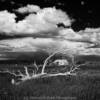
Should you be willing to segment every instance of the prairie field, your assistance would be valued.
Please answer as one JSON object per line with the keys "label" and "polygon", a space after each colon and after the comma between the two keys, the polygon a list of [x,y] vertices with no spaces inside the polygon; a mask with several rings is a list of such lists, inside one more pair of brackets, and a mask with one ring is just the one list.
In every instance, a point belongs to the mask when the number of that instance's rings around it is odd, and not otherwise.
{"label": "prairie field", "polygon": [[[27,66],[29,74],[30,72],[31,74],[32,70],[35,70],[33,63],[27,64],[28,63],[8,64],[3,64],[5,63],[0,64],[0,97],[1,99],[14,100],[40,100],[62,100],[100,100],[100,66],[99,62],[97,59],[98,62],[93,61],[88,64],[88,65],[81,66],[76,72],[76,76],[67,75],[65,76],[61,76],[47,77],[27,80],[26,81],[21,83],[18,85],[12,84],[11,82],[12,78],[16,79],[16,81],[18,77],[16,77],[13,75],[7,72],[3,73],[3,71],[7,70],[15,72],[17,74],[19,69],[23,74],[25,74],[24,67],[25,66]],[[54,73],[63,72],[67,70],[68,70],[69,66],[46,66],[46,67],[45,71],[48,73]],[[42,65],[40,65],[37,73],[41,73],[40,72],[42,68]],[[81,60],[76,63],[84,62],[83,61],[84,59]],[[89,61],[91,61],[90,59]]]}

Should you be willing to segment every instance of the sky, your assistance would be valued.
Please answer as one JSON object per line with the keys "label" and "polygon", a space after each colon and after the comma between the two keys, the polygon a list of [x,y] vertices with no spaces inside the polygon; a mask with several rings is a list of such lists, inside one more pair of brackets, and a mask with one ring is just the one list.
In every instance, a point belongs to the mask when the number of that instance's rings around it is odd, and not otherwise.
{"label": "sky", "polygon": [[70,0],[66,0],[66,2],[63,0],[41,0],[37,2],[37,0],[22,0],[18,1],[12,0],[1,0],[0,3],[0,47],[1,57],[0,59],[7,59],[9,58],[7,54],[8,53],[4,54],[4,52],[31,52],[44,51],[50,53],[50,54],[58,50],[69,53],[70,54],[81,54],[88,55],[93,54],[98,55],[100,52],[100,48],[99,50],[100,44],[100,32],[99,7],[98,2],[87,1],[83,0],[73,0],[75,1]]}

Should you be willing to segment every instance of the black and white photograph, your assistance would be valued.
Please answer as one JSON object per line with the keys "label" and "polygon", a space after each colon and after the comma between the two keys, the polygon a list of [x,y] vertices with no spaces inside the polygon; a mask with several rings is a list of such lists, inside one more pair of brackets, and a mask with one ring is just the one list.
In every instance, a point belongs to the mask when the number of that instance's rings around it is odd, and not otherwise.
{"label": "black and white photograph", "polygon": [[0,0],[0,100],[100,100],[100,3],[95,0],[36,0]]}

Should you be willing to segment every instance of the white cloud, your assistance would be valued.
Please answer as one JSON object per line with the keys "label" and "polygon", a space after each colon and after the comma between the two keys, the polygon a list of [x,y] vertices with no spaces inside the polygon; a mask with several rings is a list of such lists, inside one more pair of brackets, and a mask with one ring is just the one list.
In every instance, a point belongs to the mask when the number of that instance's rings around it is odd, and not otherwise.
{"label": "white cloud", "polygon": [[[86,40],[94,42],[99,42],[100,44],[100,28],[94,29],[90,28],[86,28],[86,29],[76,33],[70,28],[58,28],[57,25],[58,23],[62,23],[67,26],[69,26],[71,25],[71,21],[69,17],[66,13],[59,9],[54,8],[56,7],[50,8],[45,8],[41,9],[37,6],[31,5],[26,6],[28,7],[19,8],[17,11],[24,13],[27,11],[27,12],[31,12],[31,14],[30,14],[27,16],[22,20],[18,22],[17,23],[15,19],[17,16],[13,13],[11,13],[6,10],[4,11],[0,11],[0,32],[1,34],[14,35],[18,34],[19,35],[30,34],[34,35],[35,34],[41,34],[49,36],[48,34],[51,34],[51,32],[55,35],[56,33],[56,38],[36,38],[36,39],[29,37],[31,38],[24,38],[8,40],[1,40],[0,43],[0,50],[6,49],[12,51],[30,51],[45,50],[49,52],[53,52],[57,50],[60,50],[65,49],[65,50],[69,49],[75,52],[83,53],[88,54],[94,53],[98,51],[99,52],[100,50],[94,49],[87,49],[84,47],[88,47],[92,45],[94,44],[92,44],[80,41],[74,41],[75,40]],[[34,13],[32,13],[32,12],[36,12],[36,14]],[[73,41],[70,40],[71,39],[73,39]]]}
{"label": "white cloud", "polygon": [[[22,20],[20,20],[20,21],[16,23],[16,19],[15,21],[16,15],[13,13],[11,13],[7,11],[1,11],[0,14],[0,32],[6,34],[10,35],[21,34],[21,35],[24,34],[34,34],[42,31],[46,32],[47,30],[47,32],[52,30],[56,30],[58,29],[57,25],[58,23],[62,23],[66,25],[66,26],[70,26],[71,25],[71,21],[67,14],[61,10],[55,8],[55,7],[52,8],[48,7],[50,8],[39,9],[39,10],[36,14],[32,13],[27,16]],[[28,8],[27,9],[35,10],[38,9],[38,6],[32,5],[26,5],[28,6],[24,9]],[[17,10],[21,9],[23,8],[20,8]]]}
{"label": "white cloud", "polygon": [[77,33],[80,34],[83,38],[91,41],[92,42],[96,42],[100,43],[100,28],[87,28],[84,30],[82,30]]}
{"label": "white cloud", "polygon": [[75,32],[70,28],[69,29],[65,28],[59,31],[59,36],[65,39],[82,39],[82,36],[79,34]]}
{"label": "white cloud", "polygon": [[29,13],[38,12],[40,9],[40,7],[36,5],[30,5],[28,4],[27,6],[23,7],[17,9],[16,11],[20,13]]}
{"label": "white cloud", "polygon": [[1,11],[0,14],[0,32],[3,32],[8,33],[12,32],[15,25],[15,21],[16,15],[8,12],[9,11],[4,10],[6,11]]}
{"label": "white cloud", "polygon": [[37,38],[35,39],[30,37],[30,38],[15,39],[9,40],[1,40],[0,43],[0,49],[2,49],[0,52],[3,52],[3,48],[4,49],[7,51],[8,48],[8,51],[17,52],[21,51],[25,52],[34,51],[32,52],[36,51],[40,50],[39,51],[43,50],[49,53],[52,53],[59,50],[63,50],[67,53],[66,54],[69,52],[75,53],[79,52],[81,53],[85,51],[87,49],[84,49],[92,44],[80,42],[76,42],[65,40],[56,39],[48,38]]}
{"label": "white cloud", "polygon": [[61,10],[60,9],[56,9],[55,7],[51,8],[45,8],[38,13],[39,15],[43,15],[43,17],[47,22],[55,24],[62,23],[67,26],[70,26],[71,24],[71,20],[67,14]]}
{"label": "white cloud", "polygon": [[95,33],[100,32],[100,28],[84,28],[86,29],[82,31],[87,32],[97,32]]}
{"label": "white cloud", "polygon": [[47,51],[45,50],[50,50],[50,52],[53,52],[53,50],[58,48],[59,46],[58,47],[57,43],[60,44],[60,42],[56,40],[54,40],[50,38],[37,38],[35,39],[31,37],[27,38],[17,39],[1,40],[0,43],[0,48],[1,50],[6,49],[10,48],[9,49],[8,52],[9,50],[12,51],[17,51],[15,52],[20,51],[20,52],[23,51],[23,52],[26,51],[32,51],[43,50]]}

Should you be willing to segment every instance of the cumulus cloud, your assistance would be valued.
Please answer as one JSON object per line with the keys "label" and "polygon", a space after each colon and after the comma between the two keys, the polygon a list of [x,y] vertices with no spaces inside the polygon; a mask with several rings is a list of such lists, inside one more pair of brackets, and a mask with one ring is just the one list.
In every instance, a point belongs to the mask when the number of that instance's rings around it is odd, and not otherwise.
{"label": "cumulus cloud", "polygon": [[96,42],[100,43],[100,28],[87,28],[84,30],[82,30],[77,33],[80,34],[84,39],[89,40],[92,42],[96,43]]}
{"label": "cumulus cloud", "polygon": [[16,11],[20,13],[34,13],[35,11],[35,13],[39,11],[40,10],[41,10],[39,6],[35,5],[30,5],[28,4],[27,6],[23,7],[17,9]]}
{"label": "cumulus cloud", "polygon": [[4,40],[0,41],[0,49],[2,49],[1,53],[2,52],[4,48],[7,52],[7,50],[11,52],[16,52],[20,51],[25,52],[33,51],[34,52],[39,50],[40,51],[44,51],[50,53],[52,53],[59,50],[64,51],[65,51],[67,55],[68,52],[73,52],[74,54],[78,52],[83,50],[84,51],[86,47],[90,46],[92,45],[88,43],[76,42],[70,41],[57,39],[47,38],[36,38],[28,37],[30,38],[16,39],[8,40]]}
{"label": "cumulus cloud", "polygon": [[[9,50],[12,51],[31,51],[44,50],[48,49],[48,48],[53,50],[53,48],[58,48],[57,44],[57,40],[55,40],[51,38],[37,38],[35,39],[31,37],[26,37],[28,38],[17,39],[1,40],[0,43],[0,50],[2,48],[6,49],[9,48],[8,52]],[[60,43],[58,40],[58,45]]]}
{"label": "cumulus cloud", "polygon": [[66,26],[70,26],[71,25],[71,21],[69,17],[66,13],[59,9],[54,8],[56,7],[50,8],[51,7],[40,9],[38,6],[34,5],[27,5],[26,7],[20,8],[18,9],[19,13],[20,11],[24,13],[24,12],[28,11],[29,12],[35,11],[38,13],[31,13],[22,20],[21,20],[17,22],[15,21],[17,20],[15,20],[17,16],[13,13],[11,13],[7,11],[1,11],[0,14],[0,22],[1,28],[0,26],[0,31],[2,34],[13,35],[20,34],[18,35],[27,34],[34,34],[42,31],[44,32],[48,31],[46,32],[53,30],[58,30],[59,28],[57,26],[58,23],[62,23]]}
{"label": "cumulus cloud", "polygon": [[65,39],[82,39],[82,36],[79,34],[75,32],[70,28],[69,29],[65,28],[61,30],[59,30],[58,34],[59,32],[59,36],[61,39],[61,37]]}
{"label": "cumulus cloud", "polygon": [[8,12],[9,11],[4,10],[6,11],[1,11],[0,14],[0,32],[3,32],[8,33],[13,31],[16,21],[15,22],[16,15]]}
{"label": "cumulus cloud", "polygon": [[39,15],[43,14],[43,17],[47,22],[55,24],[62,23],[66,26],[70,26],[71,24],[71,20],[67,14],[61,10],[60,9],[56,9],[55,7],[51,8],[45,8],[39,12]]}
{"label": "cumulus cloud", "polygon": [[[21,13],[30,13],[29,15],[24,18],[24,19],[17,22],[16,23],[16,18],[17,16],[13,13],[8,12],[7,10],[1,11],[0,12],[0,34],[11,35],[23,35],[28,34],[26,35],[31,35],[30,37],[17,39],[5,40],[1,40],[0,43],[0,47],[1,53],[3,50],[10,51],[31,51],[44,50],[48,52],[53,52],[57,50],[67,50],[69,49],[76,53],[76,52],[83,53],[87,54],[89,52],[94,54],[98,54],[94,52],[100,51],[100,49],[97,50],[97,49],[90,48],[90,49],[86,47],[90,47],[94,45],[93,43],[97,42],[100,43],[100,30],[99,28],[95,29],[87,28],[84,30],[78,32],[74,32],[73,29],[69,28],[57,27],[57,24],[61,23],[65,25],[66,26],[70,26],[72,22],[68,15],[66,13],[59,9],[54,8],[56,7],[51,8],[51,7],[40,9],[41,8],[35,5],[27,5],[26,7],[22,7],[16,10]],[[38,38],[32,38],[31,36],[35,37],[34,36],[36,33],[37,37]],[[90,41],[90,43],[88,42],[82,42],[83,40]],[[50,38],[51,35],[56,37],[53,38]],[[40,36],[44,36],[41,38],[38,36]],[[43,37],[47,36],[46,38]]]}
{"label": "cumulus cloud", "polygon": [[93,43],[83,42],[70,41],[66,39],[56,38],[52,39],[54,38],[37,38],[27,37],[25,38],[21,38],[23,39],[17,38],[19,39],[13,39],[1,40],[0,43],[0,52],[5,52],[3,51],[10,52],[32,52],[43,51],[48,53],[52,53],[56,51],[63,51],[67,54],[69,54],[69,53],[81,55],[81,54],[86,55],[90,55],[94,54],[95,55],[99,55],[100,49],[100,48],[89,48],[87,47],[91,47],[95,45]]}
{"label": "cumulus cloud", "polygon": [[84,28],[86,29],[82,31],[87,32],[97,32],[95,33],[100,32],[100,28]]}

